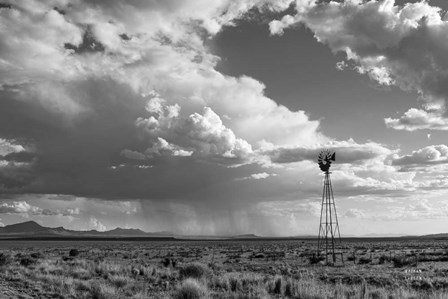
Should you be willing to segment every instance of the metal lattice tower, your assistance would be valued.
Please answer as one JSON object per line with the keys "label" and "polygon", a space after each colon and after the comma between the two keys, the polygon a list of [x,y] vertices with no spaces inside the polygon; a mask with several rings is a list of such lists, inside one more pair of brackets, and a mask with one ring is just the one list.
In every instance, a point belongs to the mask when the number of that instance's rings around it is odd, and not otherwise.
{"label": "metal lattice tower", "polygon": [[320,153],[318,157],[318,163],[320,168],[325,174],[324,184],[323,188],[321,212],[318,239],[318,256],[323,251],[327,265],[328,263],[328,255],[332,256],[333,263],[336,263],[336,257],[337,253],[335,249],[335,243],[341,243],[339,227],[332,187],[329,170],[332,161],[335,161],[335,153],[331,153],[326,150]]}

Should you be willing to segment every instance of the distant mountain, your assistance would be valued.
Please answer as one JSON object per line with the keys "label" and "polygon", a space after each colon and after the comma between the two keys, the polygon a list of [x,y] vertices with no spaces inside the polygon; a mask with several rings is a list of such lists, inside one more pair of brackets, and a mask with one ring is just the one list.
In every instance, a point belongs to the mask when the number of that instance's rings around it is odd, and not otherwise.
{"label": "distant mountain", "polygon": [[110,238],[121,237],[119,238],[134,237],[141,237],[145,238],[160,237],[173,237],[172,233],[166,232],[159,232],[151,233],[145,232],[139,229],[126,229],[118,227],[112,230],[101,232],[96,230],[82,231],[69,230],[62,227],[49,228],[40,225],[34,221],[29,221],[21,223],[9,225],[0,228],[0,238],[22,238],[57,237],[65,238],[69,237],[78,238],[94,238],[99,237]]}
{"label": "distant mountain", "polygon": [[[134,238],[181,239],[224,240],[239,239],[243,240],[252,239],[316,239],[316,235],[309,235],[286,237],[261,237],[254,234],[247,234],[231,236],[213,236],[175,235],[170,232],[145,232],[139,229],[129,228],[129,229],[117,227],[111,230],[102,232],[95,230],[81,231],[69,230],[62,227],[56,227],[52,228],[42,226],[34,221],[29,221],[0,227],[0,239],[34,239],[45,238],[53,239],[57,238],[80,239],[93,239],[91,238],[106,239]],[[381,235],[371,234],[357,237],[345,235],[341,238],[355,239],[372,238],[382,239],[380,238],[407,239],[448,239],[448,233],[441,233],[419,236]]]}
{"label": "distant mountain", "polygon": [[372,234],[368,234],[359,236],[361,238],[365,237],[366,238],[402,238],[413,237],[417,237],[415,236],[411,236],[400,234],[380,234],[370,233]]}
{"label": "distant mountain", "polygon": [[420,236],[420,238],[427,239],[448,239],[448,233],[440,233],[438,234],[433,234]]}
{"label": "distant mountain", "polygon": [[3,227],[0,227],[0,232],[1,234],[6,233],[8,234],[13,233],[32,233],[45,231],[47,228],[44,227],[33,221],[29,221],[21,223],[15,224],[14,224]]}
{"label": "distant mountain", "polygon": [[111,235],[143,235],[147,234],[147,233],[139,229],[125,229],[117,227],[115,229],[103,232],[104,234]]}
{"label": "distant mountain", "polygon": [[254,234],[242,234],[244,235],[239,235],[233,236],[230,238],[237,239],[247,239],[256,238],[260,238],[260,237]]}

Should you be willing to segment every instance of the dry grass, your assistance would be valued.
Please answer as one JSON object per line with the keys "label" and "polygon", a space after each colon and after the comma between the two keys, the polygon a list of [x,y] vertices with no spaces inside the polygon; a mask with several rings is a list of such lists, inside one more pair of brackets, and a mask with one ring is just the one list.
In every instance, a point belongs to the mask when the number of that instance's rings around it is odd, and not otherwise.
{"label": "dry grass", "polygon": [[[422,246],[428,248],[428,244],[401,244],[401,250],[392,253],[390,249],[399,244],[379,243],[348,244],[346,257],[356,252],[356,258],[346,263],[344,267],[325,267],[311,264],[309,258],[315,244],[298,242],[264,242],[234,241],[230,242],[196,242],[112,243],[85,245],[75,254],[69,248],[57,247],[26,248],[25,246],[0,252],[0,294],[8,294],[12,298],[181,298],[280,298],[385,299],[419,298],[430,299],[448,298],[448,263],[442,260],[447,256],[444,243],[435,243],[433,248],[423,251]],[[397,264],[397,261],[417,261],[411,251],[420,253],[418,268],[423,272],[415,271],[417,262]]]}

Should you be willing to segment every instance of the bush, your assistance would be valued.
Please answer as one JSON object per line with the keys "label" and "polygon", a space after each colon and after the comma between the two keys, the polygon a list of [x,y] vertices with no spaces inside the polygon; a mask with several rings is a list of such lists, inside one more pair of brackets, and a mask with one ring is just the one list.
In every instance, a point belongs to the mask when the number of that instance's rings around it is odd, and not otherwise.
{"label": "bush", "polygon": [[118,289],[122,288],[128,284],[130,279],[130,278],[124,275],[120,274],[121,275],[114,275],[108,276],[108,280]]}
{"label": "bush", "polygon": [[361,257],[358,262],[358,264],[368,264],[372,262],[372,259],[371,259],[367,257]]}
{"label": "bush", "polygon": [[200,283],[195,279],[189,278],[183,282],[181,287],[175,292],[173,298],[176,299],[198,299],[206,297],[208,292],[205,286]]}
{"label": "bush", "polygon": [[182,279],[189,278],[193,278],[200,279],[204,277],[208,274],[208,269],[205,265],[194,263],[196,264],[191,264],[181,268],[179,272],[179,274]]}
{"label": "bush", "polygon": [[397,256],[392,258],[392,262],[395,268],[400,268],[406,266],[412,265],[415,264],[415,261],[409,258]]}
{"label": "bush", "polygon": [[9,255],[2,253],[0,253],[0,266],[5,266],[11,263],[11,257]]}
{"label": "bush", "polygon": [[71,249],[69,252],[69,256],[74,257],[79,255],[79,251],[76,249]]}
{"label": "bush", "polygon": [[274,291],[273,289],[274,294],[281,294],[282,284],[282,279],[283,278],[279,277],[275,280]]}
{"label": "bush", "polygon": [[385,262],[389,262],[390,260],[390,258],[386,255],[381,255],[379,258],[379,259],[378,263],[380,264],[384,264]]}
{"label": "bush", "polygon": [[229,283],[230,289],[232,292],[236,292],[240,290],[241,288],[241,284],[240,280],[236,277],[235,276],[231,276],[229,279]]}
{"label": "bush", "polygon": [[24,256],[20,258],[20,265],[25,266],[23,267],[27,267],[36,263],[36,260],[29,256]]}
{"label": "bush", "polygon": [[172,266],[174,268],[176,267],[177,261],[175,259],[171,258],[166,258],[162,260],[161,263],[166,267]]}
{"label": "bush", "polygon": [[92,285],[91,290],[91,294],[90,294],[92,299],[106,299],[113,298],[116,294],[116,290],[113,286],[102,284],[96,283]]}
{"label": "bush", "polygon": [[31,253],[30,256],[35,259],[43,258],[45,256],[40,252],[33,252],[35,253]]}
{"label": "bush", "polygon": [[324,260],[325,258],[323,256],[313,255],[308,257],[310,264],[316,264]]}
{"label": "bush", "polygon": [[284,294],[285,297],[290,297],[294,296],[294,288],[295,290],[294,282],[290,279],[288,279],[285,285],[285,289]]}

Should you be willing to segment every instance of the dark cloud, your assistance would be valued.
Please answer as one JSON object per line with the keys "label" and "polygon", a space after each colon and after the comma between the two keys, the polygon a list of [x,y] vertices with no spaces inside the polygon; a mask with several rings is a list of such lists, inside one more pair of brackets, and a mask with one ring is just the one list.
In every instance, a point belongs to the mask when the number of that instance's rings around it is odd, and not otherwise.
{"label": "dark cloud", "polygon": [[318,148],[304,148],[300,147],[294,148],[278,148],[265,153],[271,158],[272,162],[279,163],[290,163],[303,161],[305,160],[316,161],[318,155],[322,150],[327,149],[333,152],[336,152],[336,163],[361,163],[364,161],[369,160],[388,155],[392,153],[389,149],[379,144],[372,143],[362,144],[357,144],[352,141],[347,142],[341,142],[341,146],[329,144],[329,146]]}
{"label": "dark cloud", "polygon": [[35,154],[31,152],[22,151],[20,152],[15,152],[7,154],[2,157],[0,155],[0,159],[7,161],[17,162],[30,163],[34,161],[36,157],[36,155]]}

